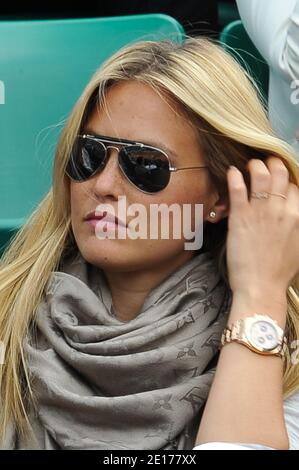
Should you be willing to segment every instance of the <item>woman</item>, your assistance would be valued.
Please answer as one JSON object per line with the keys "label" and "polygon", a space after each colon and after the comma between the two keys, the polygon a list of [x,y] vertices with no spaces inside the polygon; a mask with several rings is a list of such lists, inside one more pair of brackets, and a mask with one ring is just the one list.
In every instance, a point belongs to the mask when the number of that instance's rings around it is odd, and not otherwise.
{"label": "woman", "polygon": [[[298,367],[291,357],[293,341],[298,335],[299,184],[298,167],[289,147],[273,135],[253,85],[237,63],[219,47],[204,39],[187,39],[183,45],[170,42],[142,42],[133,44],[119,51],[96,72],[77,103],[66,125],[57,148],[52,189],[14,240],[2,258],[0,277],[0,339],[6,346],[6,359],[2,368],[0,429],[4,448],[75,449],[187,449],[210,442],[237,443],[255,447],[288,448],[298,444],[298,436],[289,444],[290,433],[299,429],[299,422],[290,411],[283,412],[283,396],[290,408],[298,398]],[[155,204],[192,206],[191,228],[201,229],[196,222],[197,204],[202,204],[203,245],[195,250],[185,249],[185,237],[111,237],[113,227],[128,235],[134,212],[128,211],[128,224],[116,209],[119,199],[125,197],[128,205],[137,204],[146,209],[140,223],[152,222],[147,212]],[[263,322],[253,324],[253,333],[259,327],[268,346],[257,348],[226,330],[218,359],[221,334],[225,327],[242,320],[244,325],[256,318],[253,314],[260,314]],[[283,329],[286,334],[287,350],[283,342]],[[288,434],[286,427],[290,418],[292,425]],[[173,216],[170,235],[174,231]]]}

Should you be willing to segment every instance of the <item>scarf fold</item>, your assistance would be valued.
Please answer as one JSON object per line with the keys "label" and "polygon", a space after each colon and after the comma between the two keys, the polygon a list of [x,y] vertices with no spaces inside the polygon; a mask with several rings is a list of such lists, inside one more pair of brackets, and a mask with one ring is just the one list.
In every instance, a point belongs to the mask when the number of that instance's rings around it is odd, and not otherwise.
{"label": "scarf fold", "polygon": [[200,253],[180,267],[149,293],[137,318],[123,323],[114,315],[110,291],[102,270],[90,264],[77,251],[76,256],[62,263],[58,271],[53,272],[46,289],[44,299],[37,308],[35,326],[24,344],[36,399],[35,418],[43,435],[41,447],[45,449],[109,449],[182,450],[193,449],[202,411],[209,391],[215,370],[210,363],[216,358],[222,330],[225,324],[231,301],[231,294],[220,278],[215,261],[208,253]]}

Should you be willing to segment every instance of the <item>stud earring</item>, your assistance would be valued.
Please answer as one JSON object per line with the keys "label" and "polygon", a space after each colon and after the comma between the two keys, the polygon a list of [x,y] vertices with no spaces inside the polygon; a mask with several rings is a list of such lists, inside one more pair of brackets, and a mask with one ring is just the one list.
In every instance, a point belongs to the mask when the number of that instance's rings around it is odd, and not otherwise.
{"label": "stud earring", "polygon": [[209,215],[209,217],[214,219],[216,216],[216,212],[215,211],[211,211]]}

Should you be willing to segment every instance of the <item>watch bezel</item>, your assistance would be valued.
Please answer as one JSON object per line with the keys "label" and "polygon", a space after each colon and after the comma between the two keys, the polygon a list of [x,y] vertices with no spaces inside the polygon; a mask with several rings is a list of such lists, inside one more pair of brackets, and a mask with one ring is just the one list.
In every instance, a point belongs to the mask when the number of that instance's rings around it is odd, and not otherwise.
{"label": "watch bezel", "polygon": [[[246,317],[246,321],[242,320],[240,330],[240,342],[249,343],[251,348],[255,351],[265,355],[272,355],[275,353],[280,353],[283,348],[283,341],[284,333],[282,329],[275,320],[265,315],[256,314],[251,317]],[[277,341],[274,347],[270,349],[262,346],[257,345],[253,340],[251,334],[252,328],[255,324],[260,322],[267,322],[273,327],[276,332],[277,337]]]}

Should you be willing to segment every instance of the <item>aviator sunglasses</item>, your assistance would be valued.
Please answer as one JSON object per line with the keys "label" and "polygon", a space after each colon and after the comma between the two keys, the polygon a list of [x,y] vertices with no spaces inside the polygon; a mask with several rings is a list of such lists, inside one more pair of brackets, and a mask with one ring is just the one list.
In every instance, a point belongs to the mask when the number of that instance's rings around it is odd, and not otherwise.
{"label": "aviator sunglasses", "polygon": [[118,153],[118,163],[121,170],[129,182],[143,192],[152,194],[160,191],[166,188],[170,180],[171,172],[192,169],[207,168],[207,166],[196,166],[176,168],[172,166],[169,158],[165,151],[150,145],[145,144],[128,140],[96,135],[83,134],[76,137],[66,169],[67,174],[74,182],[83,182],[103,170],[108,160],[108,149],[116,149]]}

